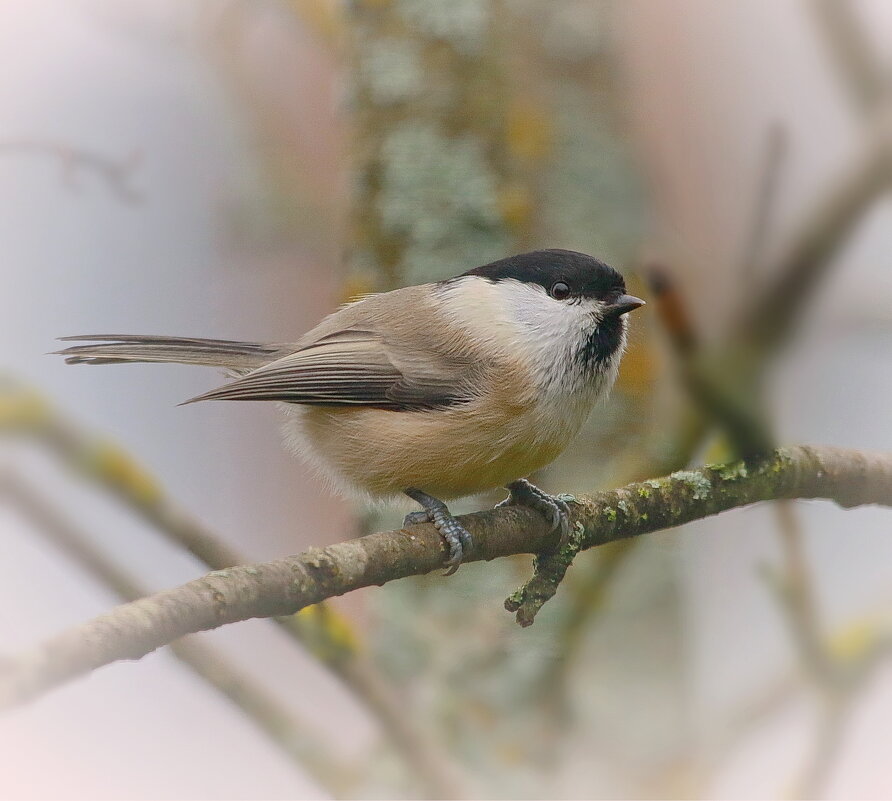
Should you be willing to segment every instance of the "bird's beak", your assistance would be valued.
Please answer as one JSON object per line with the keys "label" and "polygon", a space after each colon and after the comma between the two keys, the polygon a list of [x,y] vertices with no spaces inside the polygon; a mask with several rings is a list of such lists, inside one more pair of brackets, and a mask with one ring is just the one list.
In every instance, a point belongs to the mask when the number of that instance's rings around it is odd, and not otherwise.
{"label": "bird's beak", "polygon": [[637,297],[626,294],[620,296],[612,303],[607,308],[608,313],[614,315],[619,316],[627,313],[645,305],[645,301]]}

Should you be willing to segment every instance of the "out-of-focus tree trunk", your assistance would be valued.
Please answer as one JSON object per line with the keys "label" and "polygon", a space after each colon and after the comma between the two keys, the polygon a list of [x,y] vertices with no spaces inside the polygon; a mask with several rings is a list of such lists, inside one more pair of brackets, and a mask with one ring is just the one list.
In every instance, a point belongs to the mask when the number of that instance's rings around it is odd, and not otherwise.
{"label": "out-of-focus tree trunk", "polygon": [[510,17],[499,0],[459,0],[445,4],[437,0],[356,0],[351,7],[353,82],[351,89],[354,173],[351,259],[356,275],[378,289],[443,277],[500,257],[531,241],[535,218],[532,183],[537,169],[549,151],[550,128],[541,105],[531,101],[509,79]]}

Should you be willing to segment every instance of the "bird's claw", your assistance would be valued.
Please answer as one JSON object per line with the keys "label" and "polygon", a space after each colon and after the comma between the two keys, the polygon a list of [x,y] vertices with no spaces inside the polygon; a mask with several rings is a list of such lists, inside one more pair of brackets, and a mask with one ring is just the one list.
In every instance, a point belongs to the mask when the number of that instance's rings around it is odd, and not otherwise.
{"label": "bird's claw", "polygon": [[497,508],[512,505],[521,505],[539,512],[551,524],[552,529],[559,532],[561,542],[565,542],[569,535],[570,525],[570,509],[566,502],[560,498],[550,495],[523,478],[508,485],[509,497],[497,504]]}
{"label": "bird's claw", "polygon": [[408,513],[404,518],[403,526],[427,523],[433,524],[445,541],[450,552],[445,563],[446,570],[443,575],[448,576],[454,574],[467,556],[473,552],[474,546],[471,534],[453,517],[444,503],[433,497],[414,489],[410,489],[405,493],[423,505],[424,509]]}
{"label": "bird's claw", "polygon": [[406,514],[403,521],[403,527],[428,523],[432,523],[430,512],[426,510],[418,510]]}

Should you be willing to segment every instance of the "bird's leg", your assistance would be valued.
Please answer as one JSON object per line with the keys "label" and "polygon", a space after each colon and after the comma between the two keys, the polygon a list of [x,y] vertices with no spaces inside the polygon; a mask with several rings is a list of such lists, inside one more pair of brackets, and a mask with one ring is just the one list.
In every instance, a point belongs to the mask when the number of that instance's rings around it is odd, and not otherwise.
{"label": "bird's leg", "polygon": [[446,504],[434,497],[415,488],[408,488],[404,492],[408,496],[420,504],[424,510],[410,513],[404,518],[404,526],[428,522],[435,526],[449,547],[449,557],[445,564],[447,569],[444,575],[450,575],[456,572],[466,555],[470,554],[473,549],[473,541],[470,534],[452,515],[447,508]]}
{"label": "bird's leg", "polygon": [[521,505],[532,509],[542,514],[555,530],[560,532],[561,542],[565,541],[569,533],[569,517],[570,511],[568,505],[561,499],[548,494],[525,479],[519,479],[506,486],[510,493],[508,498],[498,504],[497,507],[512,505]]}

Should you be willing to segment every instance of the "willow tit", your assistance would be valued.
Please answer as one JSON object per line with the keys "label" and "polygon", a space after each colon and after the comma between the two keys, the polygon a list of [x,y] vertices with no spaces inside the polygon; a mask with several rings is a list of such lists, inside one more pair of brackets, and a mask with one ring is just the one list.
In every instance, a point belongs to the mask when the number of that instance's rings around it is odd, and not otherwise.
{"label": "willow tit", "polygon": [[285,411],[287,437],[294,450],[342,488],[385,499],[405,494],[420,504],[423,510],[407,515],[405,523],[433,522],[449,546],[448,573],[454,572],[473,545],[470,535],[450,513],[443,501],[503,486],[511,493],[505,502],[532,506],[566,534],[568,507],[523,478],[554,461],[578,432],[596,401],[607,393],[614,382],[626,341],[627,313],[645,302],[626,293],[624,278],[607,264],[582,253],[554,249],[521,254],[479,267],[453,278],[368,296],[336,310],[294,344],[272,344],[154,336],[100,335],[63,338],[95,341],[60,351],[69,363],[175,362],[223,368],[238,379],[187,401],[223,400],[280,401]]}

